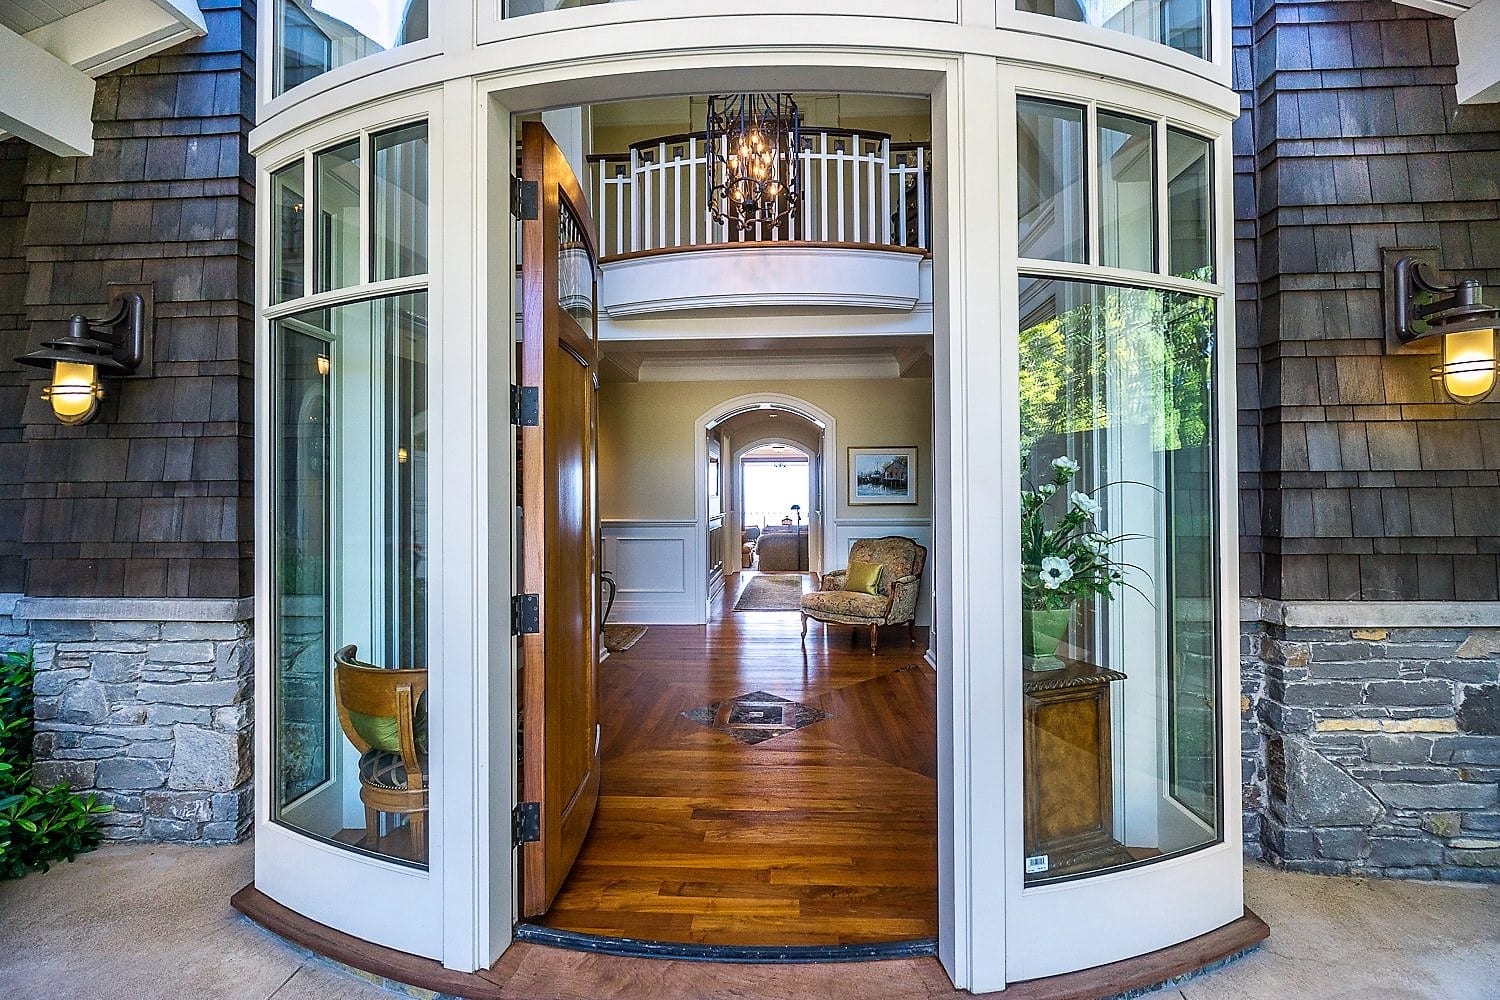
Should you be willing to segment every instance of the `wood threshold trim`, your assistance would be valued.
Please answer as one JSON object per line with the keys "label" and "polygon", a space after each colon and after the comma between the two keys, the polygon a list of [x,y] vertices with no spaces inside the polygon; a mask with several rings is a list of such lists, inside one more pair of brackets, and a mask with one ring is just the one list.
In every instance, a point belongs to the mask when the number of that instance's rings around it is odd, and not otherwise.
{"label": "wood threshold trim", "polygon": [[[257,890],[252,882],[230,897],[231,907],[267,930],[310,951],[350,967],[407,985],[474,1000],[505,1000],[507,994],[494,969],[468,974],[444,968],[440,963],[361,940],[296,913]],[[1101,1000],[1165,985],[1192,973],[1208,970],[1261,944],[1270,934],[1269,926],[1247,907],[1240,918],[1198,937],[1148,954],[1090,969],[1011,984],[1004,992],[1005,1000]],[[595,953],[595,960],[583,965],[561,962],[558,969],[586,990],[590,980],[602,988],[611,981],[610,963],[640,961]],[[874,970],[880,966],[856,962],[843,965],[856,992],[862,980],[861,966]]]}
{"label": "wood threshold trim", "polygon": [[741,250],[746,249],[812,249],[878,251],[908,254],[927,258],[931,256],[931,251],[920,247],[861,242],[816,241],[800,240],[772,240],[768,241],[742,241],[725,243],[699,244],[634,251],[599,257],[600,266],[610,263],[692,252]]}
{"label": "wood threshold trim", "polygon": [[503,994],[496,983],[479,974],[467,974],[445,968],[439,962],[368,942],[317,922],[284,906],[258,890],[252,881],[229,898],[231,907],[269,931],[310,951],[352,968],[406,984],[472,1000],[501,1000]]}
{"label": "wood threshold trim", "polygon": [[1005,1000],[1102,1000],[1168,984],[1186,975],[1213,967],[1257,946],[1270,935],[1270,927],[1246,906],[1241,917],[1217,929],[1175,945],[1132,958],[1084,970],[1009,984],[1003,994]]}

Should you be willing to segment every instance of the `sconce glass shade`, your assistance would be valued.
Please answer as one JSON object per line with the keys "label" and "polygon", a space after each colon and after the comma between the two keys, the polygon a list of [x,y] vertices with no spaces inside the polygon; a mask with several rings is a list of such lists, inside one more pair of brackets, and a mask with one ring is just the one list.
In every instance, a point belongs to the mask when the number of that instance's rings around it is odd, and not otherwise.
{"label": "sconce glass shade", "polygon": [[1467,404],[1482,401],[1493,391],[1497,380],[1496,331],[1491,328],[1447,334],[1442,339],[1442,364],[1432,370],[1432,377],[1454,401]]}
{"label": "sconce glass shade", "polygon": [[96,413],[99,399],[104,395],[97,378],[97,367],[93,364],[57,360],[55,364],[52,382],[43,388],[42,398],[50,402],[53,412],[61,424],[74,425],[88,422]]}

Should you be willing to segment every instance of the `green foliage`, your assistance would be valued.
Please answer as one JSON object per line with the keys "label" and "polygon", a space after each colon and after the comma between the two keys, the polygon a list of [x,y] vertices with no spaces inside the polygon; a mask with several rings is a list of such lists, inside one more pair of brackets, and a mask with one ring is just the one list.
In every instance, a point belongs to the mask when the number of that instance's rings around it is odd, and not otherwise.
{"label": "green foliage", "polygon": [[32,739],[34,732],[34,659],[30,652],[0,652],[0,880],[19,878],[35,870],[46,871],[53,860],[72,860],[79,854],[94,849],[102,838],[93,817],[110,811],[111,807],[99,804],[94,796],[75,796],[64,782],[45,789],[32,786]]}
{"label": "green foliage", "polygon": [[1052,498],[1065,493],[1079,466],[1064,455],[1052,460],[1052,481],[1022,491],[1022,563],[1023,607],[1028,610],[1059,610],[1070,606],[1076,599],[1096,597],[1111,600],[1115,588],[1129,585],[1124,579],[1124,569],[1134,567],[1114,559],[1110,552],[1116,543],[1135,536],[1110,536],[1098,529],[1094,520],[1100,507],[1091,495],[1077,490],[1066,496],[1066,511],[1049,515]]}
{"label": "green foliage", "polygon": [[1213,357],[1215,349],[1216,307],[1213,298],[1188,294],[1060,281],[1036,282],[1031,294],[1044,291],[1051,297],[1020,332],[1021,370],[1019,384],[1023,455],[1048,437],[1126,426],[1149,427],[1154,448],[1163,452],[1204,445],[1211,440],[1213,424]]}

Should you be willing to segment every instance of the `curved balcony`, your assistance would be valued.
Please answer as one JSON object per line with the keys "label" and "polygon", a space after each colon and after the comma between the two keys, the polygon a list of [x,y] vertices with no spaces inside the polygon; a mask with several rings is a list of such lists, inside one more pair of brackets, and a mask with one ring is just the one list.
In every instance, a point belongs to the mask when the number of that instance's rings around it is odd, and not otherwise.
{"label": "curved balcony", "polygon": [[931,147],[924,143],[894,143],[888,134],[831,129],[805,129],[802,135],[800,204],[783,225],[754,227],[743,236],[709,210],[705,134],[670,135],[635,143],[624,153],[590,155],[588,181],[601,253],[600,307],[610,319],[729,310],[912,312],[931,283],[923,280],[923,261],[929,256]]}

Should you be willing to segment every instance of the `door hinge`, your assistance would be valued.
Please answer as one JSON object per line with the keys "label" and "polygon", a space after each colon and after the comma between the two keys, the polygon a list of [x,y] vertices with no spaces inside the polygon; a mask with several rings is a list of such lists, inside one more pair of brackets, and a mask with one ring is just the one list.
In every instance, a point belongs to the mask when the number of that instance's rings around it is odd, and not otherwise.
{"label": "door hinge", "polygon": [[514,806],[512,814],[512,836],[513,846],[520,846],[524,843],[540,841],[540,802],[523,802]]}
{"label": "door hinge", "polygon": [[511,211],[514,216],[524,221],[536,221],[539,217],[539,182],[523,180],[513,175],[511,190]]}
{"label": "door hinge", "polygon": [[540,403],[539,386],[511,385],[511,423],[517,426],[534,427],[539,425]]}
{"label": "door hinge", "polygon": [[512,597],[512,607],[511,622],[513,635],[537,634],[540,630],[539,609],[539,594],[519,594]]}

